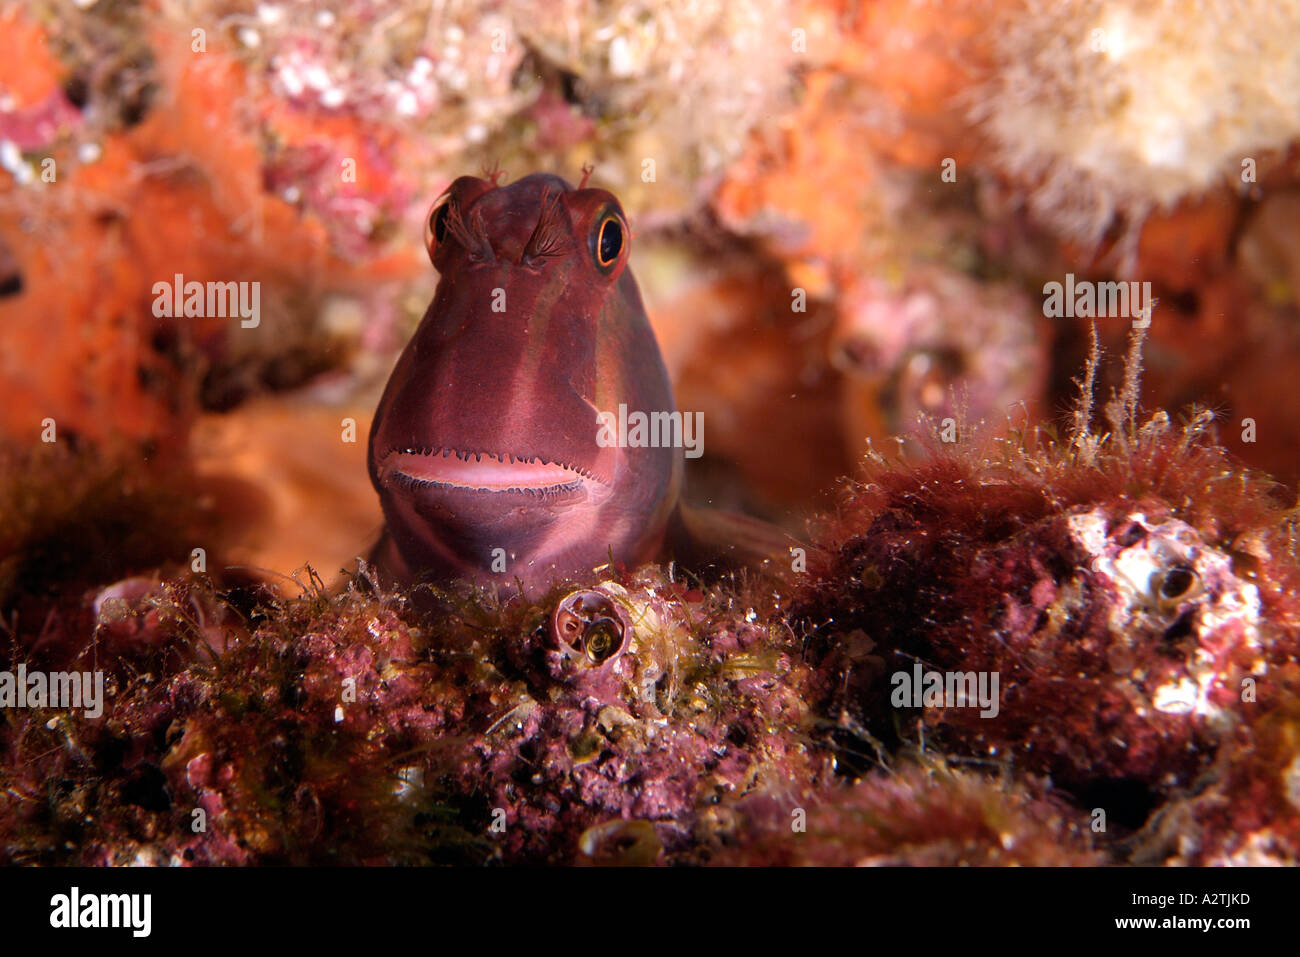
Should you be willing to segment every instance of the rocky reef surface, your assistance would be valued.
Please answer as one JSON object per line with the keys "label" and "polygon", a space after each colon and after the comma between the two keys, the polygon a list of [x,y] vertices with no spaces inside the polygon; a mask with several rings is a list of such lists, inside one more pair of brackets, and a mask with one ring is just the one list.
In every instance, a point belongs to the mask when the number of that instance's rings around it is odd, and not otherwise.
{"label": "rocky reef surface", "polygon": [[[365,566],[333,593],[311,572],[294,588],[159,565],[105,587],[74,584],[99,570],[68,560],[61,581],[24,592],[5,628],[11,674],[106,673],[98,708],[54,708],[31,688],[6,710],[0,749],[0,853],[11,863],[888,863],[901,864],[1296,863],[1299,858],[1300,578],[1296,522],[1270,482],[1243,470],[1207,438],[1208,412],[1175,426],[1163,412],[1141,421],[1123,395],[1109,403],[1110,431],[1091,432],[1086,400],[1068,440],[1040,430],[946,445],[937,431],[928,454],[914,461],[874,456],[810,545],[783,561],[719,582],[695,582],[671,567],[603,568],[541,596],[498,599],[488,590],[387,590]],[[51,490],[26,487],[6,503],[45,518],[9,540],[8,582],[31,582],[89,534],[113,535],[125,522],[154,527],[171,505],[161,490],[143,490],[134,510],[86,511],[84,496],[55,516]],[[149,566],[156,541],[143,537],[121,560]]]}

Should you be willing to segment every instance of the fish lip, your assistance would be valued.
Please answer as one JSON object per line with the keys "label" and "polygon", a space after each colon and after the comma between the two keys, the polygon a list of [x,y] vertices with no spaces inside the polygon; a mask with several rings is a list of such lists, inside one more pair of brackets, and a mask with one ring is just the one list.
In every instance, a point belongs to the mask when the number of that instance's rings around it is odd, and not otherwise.
{"label": "fish lip", "polygon": [[[403,487],[414,491],[464,493],[483,495],[517,495],[550,497],[579,492],[589,485],[607,491],[613,483],[588,470],[568,463],[539,456],[522,456],[487,450],[466,450],[447,447],[392,448],[377,461],[376,473],[383,485]],[[449,477],[447,481],[413,471],[409,467],[423,458],[437,471],[438,464],[448,466]],[[509,484],[503,476],[513,470],[519,473],[521,480],[518,485]],[[475,480],[476,473],[482,474],[484,478]],[[556,481],[547,481],[552,476]]]}

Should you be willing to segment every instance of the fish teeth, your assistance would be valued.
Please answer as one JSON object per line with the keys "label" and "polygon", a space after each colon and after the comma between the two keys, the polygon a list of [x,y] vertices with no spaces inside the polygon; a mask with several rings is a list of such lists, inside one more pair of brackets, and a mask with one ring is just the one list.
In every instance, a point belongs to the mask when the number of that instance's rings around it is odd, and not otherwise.
{"label": "fish teeth", "polygon": [[[512,453],[487,451],[477,452],[441,447],[409,447],[396,449],[391,454],[401,454],[445,460],[455,459],[470,464],[497,463],[505,465],[552,466],[563,468],[578,477],[597,482],[603,482],[591,471],[576,465],[567,464],[537,456],[517,456]],[[519,489],[523,491],[536,492],[532,489]]]}

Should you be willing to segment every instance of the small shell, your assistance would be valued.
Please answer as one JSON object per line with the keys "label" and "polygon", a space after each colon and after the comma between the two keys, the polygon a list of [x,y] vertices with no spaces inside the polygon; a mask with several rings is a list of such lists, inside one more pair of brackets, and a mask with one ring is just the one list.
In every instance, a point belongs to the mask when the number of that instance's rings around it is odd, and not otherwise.
{"label": "small shell", "polygon": [[551,636],[561,651],[569,658],[591,668],[601,667],[611,662],[628,649],[633,631],[629,617],[620,604],[603,592],[594,590],[579,590],[566,595],[557,605],[551,617]]}

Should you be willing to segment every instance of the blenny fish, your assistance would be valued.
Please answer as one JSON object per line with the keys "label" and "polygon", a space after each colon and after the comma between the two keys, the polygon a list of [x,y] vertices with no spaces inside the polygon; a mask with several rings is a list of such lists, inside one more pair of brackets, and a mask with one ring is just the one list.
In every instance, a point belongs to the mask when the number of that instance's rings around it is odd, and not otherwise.
{"label": "blenny fish", "polygon": [[396,365],[373,418],[367,464],[385,514],[385,531],[370,558],[379,571],[401,582],[466,580],[529,589],[587,573],[613,560],[632,567],[654,560],[677,560],[693,570],[732,567],[775,554],[791,543],[786,535],[753,519],[683,506],[683,448],[599,441],[601,414],[625,408],[649,414],[676,412],[670,380],[628,262],[631,230],[618,199],[603,189],[573,186],[558,176],[538,173],[501,186],[497,178],[459,177],[434,206],[426,224],[426,248],[440,277],[432,303]]}

